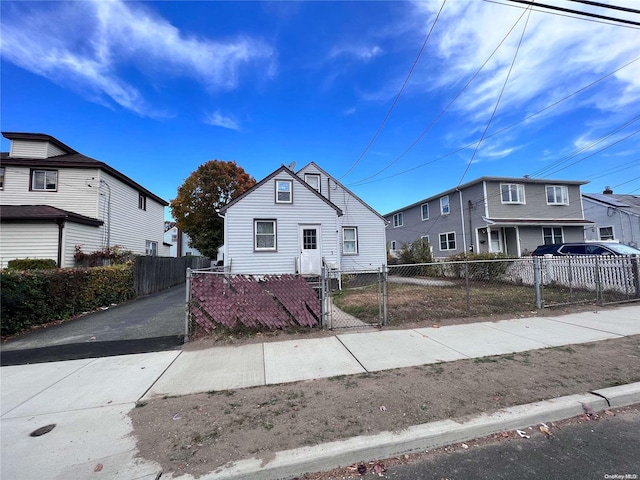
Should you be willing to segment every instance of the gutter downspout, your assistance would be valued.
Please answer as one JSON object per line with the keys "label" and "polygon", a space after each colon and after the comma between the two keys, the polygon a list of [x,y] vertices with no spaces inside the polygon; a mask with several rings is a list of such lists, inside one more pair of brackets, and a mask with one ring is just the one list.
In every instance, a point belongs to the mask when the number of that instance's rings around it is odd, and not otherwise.
{"label": "gutter downspout", "polygon": [[469,245],[471,252],[475,252],[474,242],[474,238],[472,226],[472,211],[473,205],[471,201],[472,200],[468,200],[468,212],[469,216],[468,221],[469,225],[470,245]]}
{"label": "gutter downspout", "polygon": [[466,236],[465,226],[464,209],[461,190],[458,189],[460,188],[456,188],[456,190],[459,194],[460,209],[461,215],[461,219],[462,233],[464,249],[463,250],[464,255],[467,256],[467,249],[468,251]]}

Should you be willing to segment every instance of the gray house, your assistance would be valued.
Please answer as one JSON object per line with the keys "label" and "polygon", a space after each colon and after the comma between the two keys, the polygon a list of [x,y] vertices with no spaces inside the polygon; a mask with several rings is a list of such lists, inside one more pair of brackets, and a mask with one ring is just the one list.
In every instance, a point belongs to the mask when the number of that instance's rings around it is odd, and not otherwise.
{"label": "gray house", "polygon": [[636,195],[614,194],[612,190],[607,187],[602,194],[586,193],[582,194],[585,214],[596,223],[584,231],[586,240],[614,241],[636,247],[640,246],[640,196]]}
{"label": "gray house", "polygon": [[523,178],[482,177],[389,213],[384,216],[388,220],[387,235],[388,248],[394,256],[403,246],[422,238],[432,245],[434,258],[443,258],[466,251],[503,253],[513,256],[526,255],[542,244],[584,240],[584,229],[593,224],[584,218],[580,187],[588,182]]}
{"label": "gray house", "polygon": [[385,229],[385,219],[322,169],[312,162],[296,173],[283,165],[242,195],[221,208],[219,214],[224,217],[224,269],[231,273],[262,274],[282,274],[286,273],[319,274],[323,264],[340,271],[372,270],[386,264]]}

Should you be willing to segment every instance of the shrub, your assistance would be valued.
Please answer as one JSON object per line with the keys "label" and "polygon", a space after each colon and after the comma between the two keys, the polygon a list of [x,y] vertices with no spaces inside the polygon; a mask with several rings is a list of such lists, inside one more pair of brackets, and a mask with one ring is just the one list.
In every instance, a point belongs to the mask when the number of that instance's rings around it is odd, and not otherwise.
{"label": "shrub", "polygon": [[110,265],[123,264],[132,261],[135,255],[131,251],[125,250],[119,245],[104,248],[103,250],[98,250],[88,254],[82,251],[82,245],[76,245],[74,257],[76,267],[90,267]]}
{"label": "shrub", "polygon": [[[469,262],[469,268],[468,270],[470,279],[488,281],[499,281],[506,273],[509,267],[509,263],[503,260],[510,258],[506,255],[501,253],[491,253],[485,252],[483,253],[462,253],[450,256],[445,260],[448,262]],[[461,263],[451,265],[451,270],[453,275],[459,278],[464,278],[465,274],[465,266]]]}
{"label": "shrub", "polygon": [[8,262],[7,268],[11,270],[34,270],[57,269],[57,263],[52,259],[34,259],[26,258],[24,259],[15,259]]}
{"label": "shrub", "polygon": [[433,258],[431,250],[431,245],[426,241],[421,239],[409,244],[404,244],[399,252],[397,263],[401,265],[410,265],[397,270],[400,275],[407,276],[431,276],[436,274],[435,270],[433,266],[425,265],[414,265],[418,264],[433,263]]}
{"label": "shrub", "polygon": [[57,320],[66,320],[77,314],[114,303],[119,303],[135,297],[133,274],[133,264],[128,264],[87,269],[72,269],[17,271],[7,270],[0,273],[2,335],[13,335],[34,326]]}

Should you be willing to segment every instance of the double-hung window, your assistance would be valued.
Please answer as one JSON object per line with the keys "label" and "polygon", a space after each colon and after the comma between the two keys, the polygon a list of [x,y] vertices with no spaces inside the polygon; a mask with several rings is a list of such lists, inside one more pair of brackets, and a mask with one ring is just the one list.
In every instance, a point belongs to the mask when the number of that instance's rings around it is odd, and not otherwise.
{"label": "double-hung window", "polygon": [[428,220],[429,218],[429,204],[427,203],[425,203],[421,205],[421,217],[422,221]]}
{"label": "double-hung window", "polygon": [[599,239],[603,241],[612,240],[614,240],[614,234],[612,225],[607,227],[599,227]]}
{"label": "double-hung window", "polygon": [[403,226],[403,213],[401,212],[393,215],[393,224],[394,228],[400,227]]}
{"label": "double-hung window", "polygon": [[421,240],[425,243],[430,243],[429,236],[430,235],[423,235],[422,237],[421,235]]}
{"label": "double-hung window", "polygon": [[440,202],[441,211],[441,215],[449,215],[450,212],[449,197],[448,195],[441,197]]}
{"label": "double-hung window", "polygon": [[523,184],[517,184],[505,183],[500,185],[501,193],[501,200],[503,204],[525,204],[525,189]]}
{"label": "double-hung window", "polygon": [[292,203],[292,196],[293,184],[292,180],[276,180],[276,197],[275,199],[276,203]]}
{"label": "double-hung window", "polygon": [[546,190],[547,204],[552,205],[569,205],[568,192],[568,187],[561,185],[550,185],[546,186]]}
{"label": "double-hung window", "polygon": [[357,227],[343,227],[343,254],[350,255],[354,255],[358,253],[358,244]]}
{"label": "double-hung window", "polygon": [[450,232],[446,233],[439,234],[440,246],[440,251],[455,250],[456,248],[456,243],[455,232]]}
{"label": "double-hung window", "polygon": [[254,220],[254,249],[257,251],[276,251],[276,236],[277,232],[276,227],[276,220]]}
{"label": "double-hung window", "polygon": [[320,175],[318,174],[305,174],[304,179],[305,177],[305,182],[318,192],[320,192]]}
{"label": "double-hung window", "polygon": [[552,244],[558,244],[563,242],[562,227],[543,227],[543,239],[545,245]]}
{"label": "double-hung window", "polygon": [[31,171],[31,191],[57,191],[58,179],[58,172],[55,170],[35,170],[35,169]]}
{"label": "double-hung window", "polygon": [[157,256],[158,250],[158,242],[154,241],[147,240],[146,243],[145,248],[145,252],[147,256]]}

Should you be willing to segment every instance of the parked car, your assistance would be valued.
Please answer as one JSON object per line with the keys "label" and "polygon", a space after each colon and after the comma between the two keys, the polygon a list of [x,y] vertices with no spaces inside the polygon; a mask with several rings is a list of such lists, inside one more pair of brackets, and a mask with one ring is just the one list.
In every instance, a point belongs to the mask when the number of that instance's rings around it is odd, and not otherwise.
{"label": "parked car", "polygon": [[569,243],[540,245],[532,253],[533,256],[553,255],[555,256],[578,255],[613,255],[618,256],[633,255],[640,256],[640,250],[636,248],[627,245],[616,243],[604,243],[589,242],[585,243]]}

